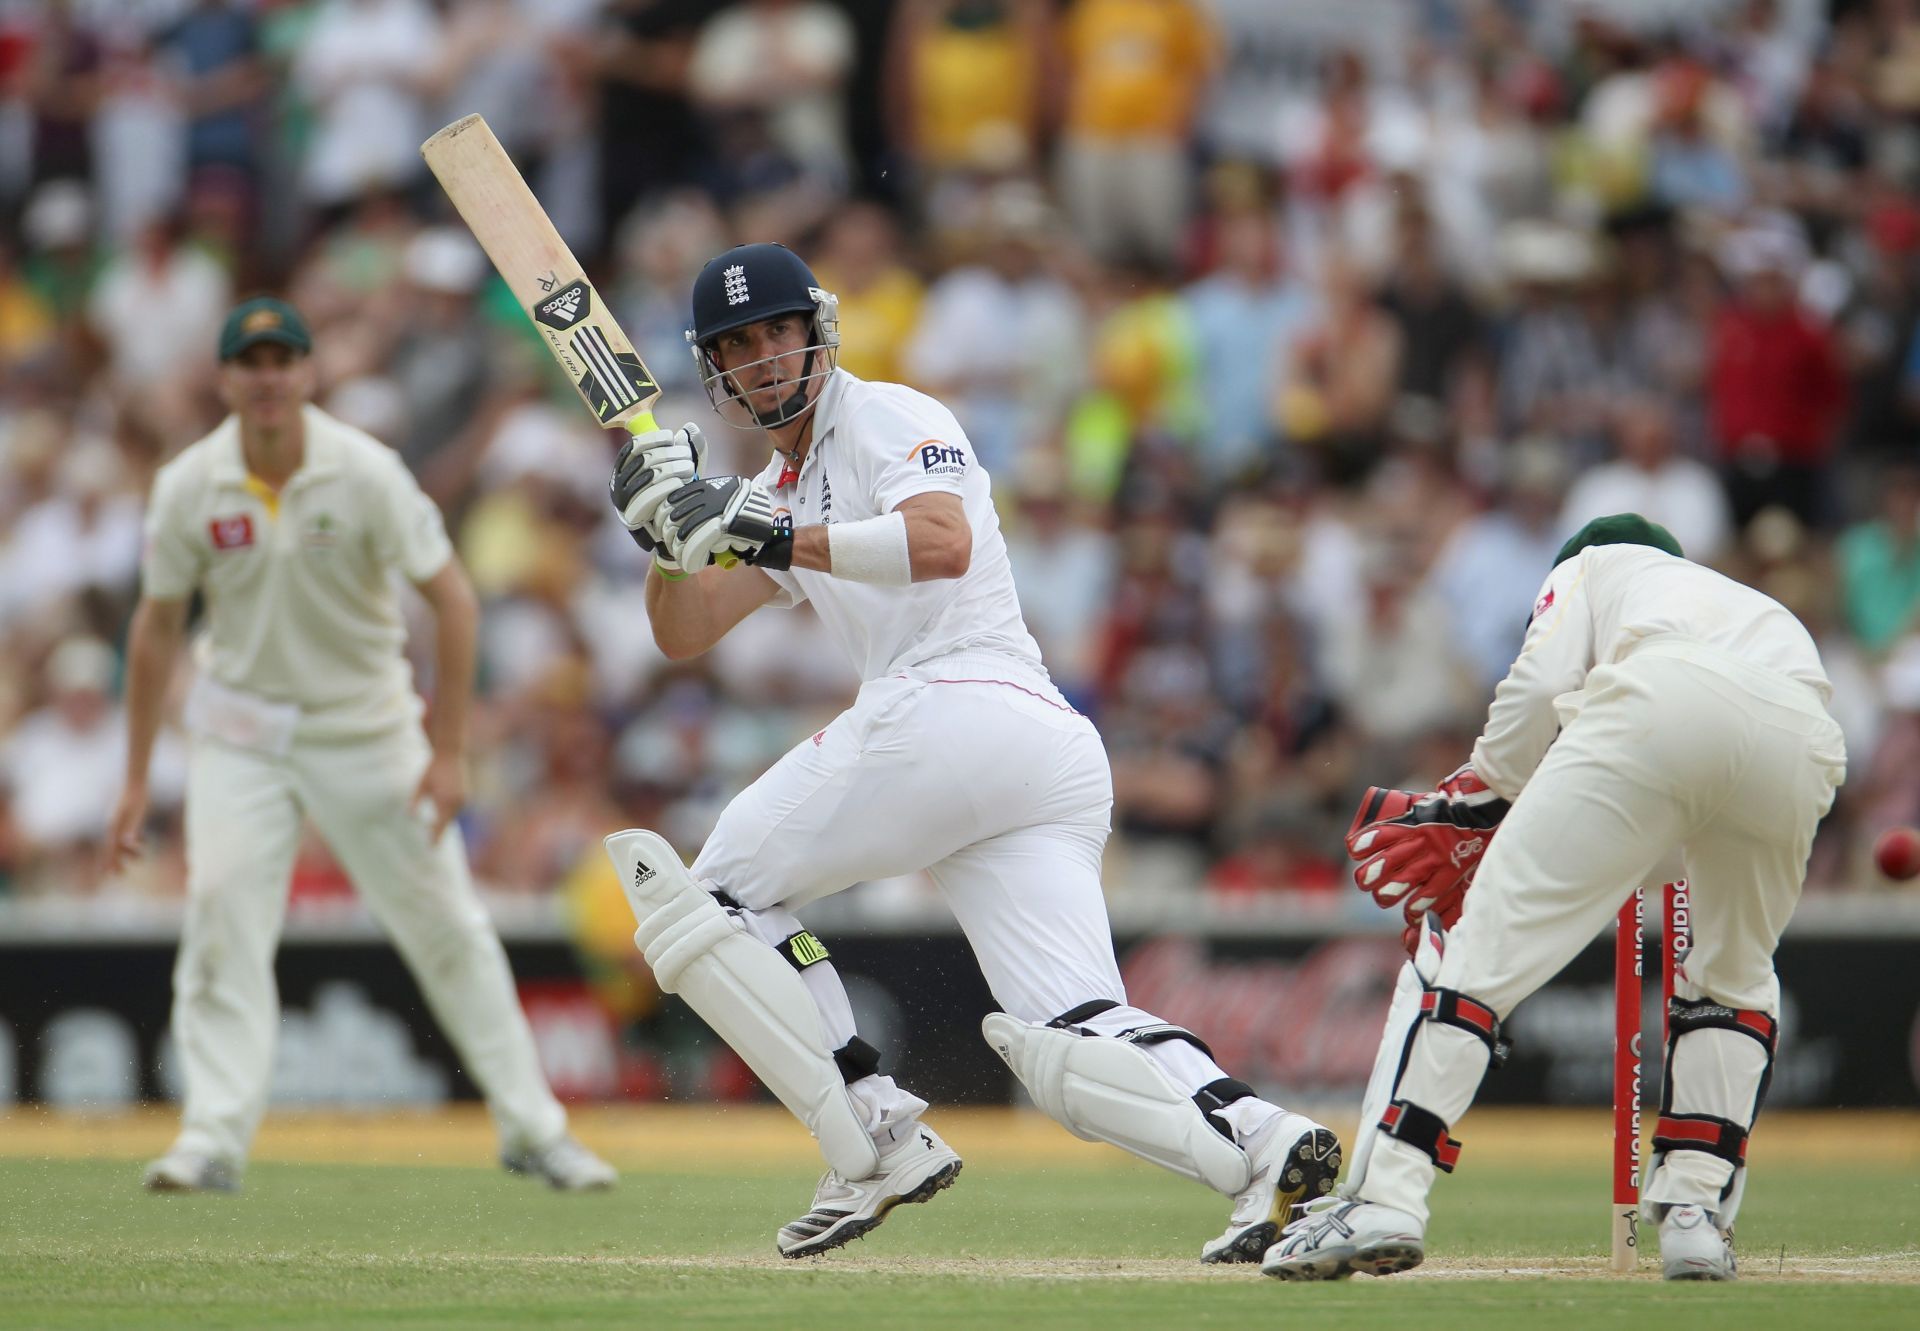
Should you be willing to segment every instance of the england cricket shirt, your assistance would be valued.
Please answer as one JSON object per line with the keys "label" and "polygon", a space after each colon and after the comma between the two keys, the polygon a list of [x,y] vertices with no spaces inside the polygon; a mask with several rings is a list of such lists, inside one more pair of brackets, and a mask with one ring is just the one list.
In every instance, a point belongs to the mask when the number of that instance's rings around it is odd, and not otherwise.
{"label": "england cricket shirt", "polygon": [[959,578],[919,582],[903,588],[868,585],[809,570],[766,571],[781,588],[772,604],[790,606],[809,600],[864,681],[958,654],[998,658],[1026,678],[1047,679],[1038,646],[1024,624],[987,474],[951,412],[933,398],[901,385],[867,382],[839,369],[831,376],[815,410],[813,442],[796,473],[777,455],[757,479],[773,493],[776,519],[798,526],[857,521],[886,514],[914,495],[940,493],[959,495],[973,536],[969,569]]}

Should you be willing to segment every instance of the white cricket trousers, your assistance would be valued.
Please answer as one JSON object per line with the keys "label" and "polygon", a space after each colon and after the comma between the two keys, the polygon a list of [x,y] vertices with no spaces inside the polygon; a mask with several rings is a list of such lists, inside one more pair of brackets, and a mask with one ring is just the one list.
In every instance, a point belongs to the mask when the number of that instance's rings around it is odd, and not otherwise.
{"label": "white cricket trousers", "polygon": [[[1099,875],[1112,804],[1111,774],[1102,742],[1091,722],[1069,708],[1049,681],[1028,676],[1004,657],[954,655],[863,685],[853,706],[789,753],[729,805],[693,866],[693,877],[754,913],[754,928],[772,942],[800,927],[789,911],[860,882],[926,870],[950,906],[998,1003],[1013,1017],[1043,1023],[1094,999],[1112,1000],[1124,1008],[1087,1024],[1122,1029],[1159,1020],[1126,1006]],[[804,971],[832,1042],[853,1035],[852,1016],[837,978],[825,964]],[[1149,1047],[1173,1078],[1193,1091],[1225,1075],[1198,1049],[1174,1040]]]}
{"label": "white cricket trousers", "polygon": [[274,964],[303,817],[310,817],[380,924],[392,938],[472,1079],[483,1091],[507,1148],[544,1146],[565,1133],[565,1113],[547,1086],[500,942],[473,888],[459,829],[452,825],[436,845],[406,807],[431,755],[417,726],[362,741],[296,744],[277,757],[196,735],[190,749],[186,818],[189,899],[175,970],[172,1029],[185,1087],[180,1148],[243,1161],[267,1102],[279,1007]]}
{"label": "white cricket trousers", "polygon": [[[1843,735],[1811,687],[1676,634],[1644,640],[1625,661],[1593,669],[1583,689],[1558,700],[1563,730],[1500,825],[1446,944],[1434,984],[1481,1001],[1502,1018],[1558,972],[1610,922],[1631,892],[1680,849],[1693,900],[1694,945],[1675,984],[1677,996],[1779,1015],[1779,989],[1772,962],[1777,943],[1799,899],[1814,833],[1844,776]],[[1451,1027],[1428,1026],[1414,1040],[1397,1093],[1453,1124],[1466,1112],[1486,1063],[1475,1036]],[[1424,1154],[1398,1141],[1382,1139],[1369,1167],[1361,1195],[1423,1217],[1434,1166]],[[1749,1113],[1761,1060],[1714,1073],[1713,1111],[1732,1118]],[[1699,1200],[1708,1205],[1729,1167],[1690,1151],[1678,1159],[1708,1172]]]}

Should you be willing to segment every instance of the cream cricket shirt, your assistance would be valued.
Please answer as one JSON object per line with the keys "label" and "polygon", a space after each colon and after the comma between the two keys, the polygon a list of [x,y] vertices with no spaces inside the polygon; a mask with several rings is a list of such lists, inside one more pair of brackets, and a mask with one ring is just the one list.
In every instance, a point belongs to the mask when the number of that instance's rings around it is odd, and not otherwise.
{"label": "cream cricket shirt", "polygon": [[249,478],[242,459],[238,422],[232,417],[159,470],[147,515],[143,594],[158,599],[183,599],[197,587],[205,593],[208,623],[195,648],[197,665],[223,686],[302,709],[295,735],[302,739],[352,738],[378,732],[417,717],[421,708],[403,650],[405,630],[392,570],[418,583],[441,571],[453,553],[440,514],[396,453],[365,433],[307,405],[305,460],[277,496]]}
{"label": "cream cricket shirt", "polygon": [[915,495],[931,492],[958,494],[973,535],[970,565],[964,576],[891,587],[862,584],[811,570],[766,571],[782,590],[771,604],[790,607],[809,600],[864,681],[869,681],[954,653],[992,655],[1043,681],[1047,678],[1038,647],[1024,623],[987,476],[953,414],[935,399],[902,385],[868,382],[839,369],[829,379],[816,410],[813,442],[796,476],[778,454],[757,479],[772,492],[776,519],[796,526],[853,521],[884,515]]}
{"label": "cream cricket shirt", "polygon": [[1474,747],[1471,761],[1477,774],[1502,797],[1513,799],[1531,776],[1562,727],[1581,707],[1588,674],[1597,667],[1625,661],[1642,641],[1656,636],[1680,638],[1807,686],[1823,704],[1832,694],[1814,640],[1796,617],[1776,600],[1700,565],[1645,545],[1618,544],[1590,547],[1554,568],[1542,589],[1519,656],[1496,691],[1485,730]]}

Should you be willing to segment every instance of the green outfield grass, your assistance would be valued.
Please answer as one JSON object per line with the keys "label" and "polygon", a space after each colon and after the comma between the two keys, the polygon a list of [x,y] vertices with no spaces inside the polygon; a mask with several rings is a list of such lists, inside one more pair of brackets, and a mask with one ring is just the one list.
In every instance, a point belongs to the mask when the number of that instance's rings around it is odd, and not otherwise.
{"label": "green outfield grass", "polygon": [[812,1175],[784,1166],[732,1174],[629,1171],[620,1190],[595,1196],[560,1196],[492,1169],[257,1163],[240,1197],[154,1197],[138,1191],[139,1165],[127,1161],[0,1159],[0,1325],[31,1327],[570,1327],[641,1326],[890,1328],[1019,1325],[1126,1327],[1262,1326],[1297,1317],[1303,1325],[1459,1328],[1600,1326],[1665,1317],[1684,1327],[1913,1326],[1920,1303],[1920,1171],[1824,1165],[1796,1179],[1780,1168],[1755,1180],[1741,1234],[1748,1277],[1736,1286],[1667,1286],[1651,1278],[1650,1257],[1635,1280],[1604,1274],[1605,1188],[1602,1170],[1495,1163],[1442,1181],[1428,1273],[1326,1286],[1281,1285],[1245,1268],[1202,1268],[1190,1258],[1223,1221],[1223,1204],[1199,1189],[1122,1160],[1109,1169],[976,1165],[931,1205],[904,1208],[866,1241],[815,1262],[782,1262],[773,1255],[772,1231],[810,1197]]}

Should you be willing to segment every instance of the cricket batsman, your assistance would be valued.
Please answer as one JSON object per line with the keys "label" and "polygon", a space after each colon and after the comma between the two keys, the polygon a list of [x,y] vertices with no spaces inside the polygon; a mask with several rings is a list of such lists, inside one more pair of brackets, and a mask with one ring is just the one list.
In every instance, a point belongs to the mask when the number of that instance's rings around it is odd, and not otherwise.
{"label": "cricket batsman", "polygon": [[852,707],[787,754],[727,808],[691,868],[655,833],[629,829],[607,841],[639,926],[635,938],[663,991],[679,993],[813,1132],[829,1166],[807,1211],[778,1231],[778,1250],[796,1259],[834,1249],[878,1226],[898,1203],[928,1201],[960,1172],[961,1160],[922,1119],[929,1106],[881,1071],[881,1052],[858,1037],[846,992],[824,947],[792,912],[858,882],[926,869],[954,912],[1003,1011],[985,1017],[983,1033],[1042,1109],[1083,1139],[1106,1141],[1234,1199],[1227,1230],[1202,1248],[1203,1262],[1257,1262],[1294,1206],[1330,1190],[1341,1160],[1336,1137],[1316,1122],[1267,1102],[1218,1065],[1200,1036],[1128,1004],[1114,955],[1099,874],[1113,794],[1101,738],[1054,686],[1022,618],[988,481],[955,417],[937,401],[900,385],[866,382],[838,368],[837,300],[787,248],[753,243],[715,257],[694,281],[689,339],[711,402],[729,423],[761,433],[774,455],[758,477],[703,475],[704,445],[696,426],[636,436],[620,454],[611,497],[637,542],[654,556],[645,596],[655,640],[672,659],[700,655],[757,608],[811,602],[864,681]]}
{"label": "cricket batsman", "polygon": [[1414,957],[1401,973],[1363,1109],[1352,1169],[1338,1193],[1308,1207],[1264,1257],[1263,1271],[1288,1280],[1400,1272],[1421,1263],[1434,1173],[1453,1171],[1462,1149],[1452,1132],[1488,1069],[1503,1058],[1505,1018],[1593,939],[1637,886],[1677,850],[1693,895],[1695,942],[1677,970],[1645,1210],[1656,1223],[1666,1279],[1729,1280],[1737,1275],[1732,1233],[1744,1190],[1746,1148],[1775,1057],[1780,997],[1772,956],[1801,891],[1813,836],[1845,775],[1843,734],[1825,708],[1832,691],[1811,636],[1789,611],[1768,597],[1687,560],[1668,531],[1632,513],[1596,519],[1567,542],[1539,595],[1520,655],[1499,687],[1470,761],[1432,793],[1371,790],[1347,839],[1361,887],[1408,919]]}
{"label": "cricket batsman", "polygon": [[[149,505],[141,593],[129,635],[127,780],[111,823],[113,867],[138,853],[147,804],[147,771],[164,695],[196,590],[204,597],[206,621],[184,717],[190,740],[185,826],[189,894],[174,976],[172,1030],[185,1082],[182,1131],[172,1148],[146,1170],[153,1191],[234,1191],[266,1102],[279,1009],[273,966],[303,820],[310,818],[396,945],[499,1125],[504,1166],[569,1191],[610,1187],[615,1172],[567,1133],[566,1115],[546,1084],[503,950],[471,883],[456,814],[465,798],[464,760],[478,608],[436,508],[392,449],[312,406],[311,336],[298,310],[262,296],[236,306],[219,334],[219,388],[230,417],[158,471]],[[392,574],[416,585],[435,616],[437,682],[426,720],[403,650],[406,633]]]}

